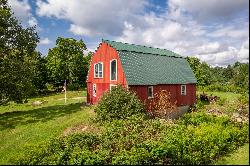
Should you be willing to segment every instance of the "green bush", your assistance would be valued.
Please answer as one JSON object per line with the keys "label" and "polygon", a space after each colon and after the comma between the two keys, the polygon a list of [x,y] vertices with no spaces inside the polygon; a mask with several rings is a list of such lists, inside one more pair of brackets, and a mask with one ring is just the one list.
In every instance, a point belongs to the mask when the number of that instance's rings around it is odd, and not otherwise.
{"label": "green bush", "polygon": [[117,87],[112,89],[111,91],[107,91],[102,97],[98,103],[97,107],[96,108],[97,118],[100,120],[106,120],[121,119],[125,119],[130,116],[134,114],[142,113],[144,108],[144,106],[140,100],[138,98],[135,93],[132,92],[123,88],[122,86],[118,85]]}
{"label": "green bush", "polygon": [[144,164],[172,164],[188,165],[209,164],[220,155],[222,155],[234,149],[248,141],[248,124],[242,124],[238,125],[230,121],[229,117],[217,117],[200,112],[196,112],[185,115],[175,123],[170,125],[157,119],[147,119],[147,117],[142,115],[133,115],[124,120],[118,119],[105,123],[105,128],[102,135],[83,134],[75,134],[65,137],[61,137],[53,141],[46,147],[30,149],[26,154],[21,157],[15,159],[15,164],[79,164],[131,164],[139,165]]}

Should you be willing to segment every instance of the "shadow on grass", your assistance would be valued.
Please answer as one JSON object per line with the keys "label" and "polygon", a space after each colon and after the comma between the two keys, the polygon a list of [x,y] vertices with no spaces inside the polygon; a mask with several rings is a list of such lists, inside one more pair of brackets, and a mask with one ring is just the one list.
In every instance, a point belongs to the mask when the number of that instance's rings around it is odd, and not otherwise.
{"label": "shadow on grass", "polygon": [[11,129],[15,128],[16,126],[30,124],[28,123],[45,122],[60,117],[80,111],[81,109],[80,110],[81,103],[73,103],[75,104],[61,105],[51,106],[39,108],[34,109],[26,111],[20,111],[8,112],[1,114],[0,115],[0,130]]}

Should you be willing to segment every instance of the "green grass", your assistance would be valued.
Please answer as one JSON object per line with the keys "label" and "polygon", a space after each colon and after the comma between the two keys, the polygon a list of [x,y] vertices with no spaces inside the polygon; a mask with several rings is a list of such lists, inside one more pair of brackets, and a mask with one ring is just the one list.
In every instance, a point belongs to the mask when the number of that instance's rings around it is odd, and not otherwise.
{"label": "green grass", "polygon": [[[209,92],[205,91],[205,95],[206,93],[209,97],[212,93],[212,96],[217,96],[223,98],[224,98],[229,101],[232,102],[237,100],[240,95],[240,94],[229,92]],[[195,92],[197,93],[195,94],[199,95],[203,93],[202,91]]]}
{"label": "green grass", "polygon": [[[29,145],[33,145],[42,144],[57,136],[61,135],[64,130],[69,127],[82,123],[90,123],[89,121],[90,117],[94,115],[93,110],[92,112],[93,107],[81,107],[81,103],[87,99],[82,96],[86,96],[86,92],[81,91],[77,92],[67,92],[68,98],[66,105],[64,102],[64,94],[62,93],[50,96],[46,96],[41,98],[35,98],[31,99],[28,103],[23,104],[19,104],[11,103],[5,106],[0,106],[0,164],[10,164],[9,159],[13,158],[21,153],[22,153],[22,149]],[[37,100],[47,100],[48,102],[40,106],[32,106],[32,102]]]}
{"label": "green grass", "polygon": [[216,161],[215,165],[249,165],[249,144],[245,144],[245,145],[241,147],[235,151],[227,155],[222,157],[218,160]]}

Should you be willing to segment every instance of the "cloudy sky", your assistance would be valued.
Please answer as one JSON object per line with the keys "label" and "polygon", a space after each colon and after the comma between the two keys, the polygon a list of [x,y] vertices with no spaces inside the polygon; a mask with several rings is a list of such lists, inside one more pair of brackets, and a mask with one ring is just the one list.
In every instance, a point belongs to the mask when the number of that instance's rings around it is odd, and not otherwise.
{"label": "cloudy sky", "polygon": [[57,37],[71,37],[77,39],[83,39],[87,46],[88,50],[94,51],[100,43],[102,38],[111,40],[144,45],[168,49],[184,56],[193,56],[197,57],[213,66],[224,66],[239,61],[244,63],[249,61],[249,0],[148,0],[35,0],[8,0],[16,17],[21,21],[24,27],[36,25],[38,33],[40,37],[40,42],[37,49],[45,56],[50,48],[54,47]]}

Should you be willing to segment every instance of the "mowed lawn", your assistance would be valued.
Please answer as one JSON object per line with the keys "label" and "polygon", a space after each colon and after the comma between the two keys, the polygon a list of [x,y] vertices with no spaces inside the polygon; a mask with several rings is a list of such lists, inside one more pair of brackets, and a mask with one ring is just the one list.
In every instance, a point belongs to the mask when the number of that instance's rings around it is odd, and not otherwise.
{"label": "mowed lawn", "polygon": [[[64,94],[62,93],[57,94],[43,97],[30,99],[27,103],[23,104],[19,104],[11,103],[6,106],[0,106],[0,164],[10,164],[9,159],[14,158],[18,155],[22,153],[22,151],[26,146],[33,145],[43,144],[51,139],[61,135],[66,128],[76,126],[74,125],[89,123],[90,117],[94,116],[93,107],[82,106],[82,103],[86,101],[86,91],[76,91],[72,92],[68,91],[67,94],[67,104],[64,103]],[[45,103],[40,106],[33,106],[31,103],[35,101],[45,101]]]}
{"label": "mowed lawn", "polygon": [[241,147],[235,151],[222,157],[217,161],[216,160],[215,165],[249,165],[249,144],[245,144],[245,145]]}
{"label": "mowed lawn", "polygon": [[[91,124],[91,117],[95,117],[94,108],[93,106],[84,106],[82,103],[86,101],[86,91],[69,91],[67,94],[67,104],[64,103],[64,94],[60,93],[48,96],[30,99],[26,104],[19,104],[11,103],[5,106],[0,106],[0,164],[11,164],[10,159],[15,158],[15,156],[20,155],[27,146],[32,146],[43,144],[48,141],[63,134],[64,130],[68,128],[84,124],[94,125],[96,124]],[[249,164],[249,144],[246,144],[237,150],[219,159],[215,164]],[[226,97],[228,101],[237,100],[238,94],[218,92],[207,93],[222,97]],[[31,103],[35,101],[42,101],[45,103],[40,106],[33,106]]]}

